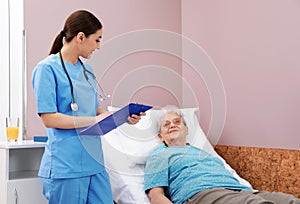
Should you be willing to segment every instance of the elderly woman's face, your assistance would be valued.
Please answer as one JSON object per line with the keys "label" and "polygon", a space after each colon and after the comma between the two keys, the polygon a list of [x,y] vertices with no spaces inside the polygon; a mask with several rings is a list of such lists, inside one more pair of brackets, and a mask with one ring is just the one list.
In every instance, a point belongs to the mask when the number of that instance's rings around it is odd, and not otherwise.
{"label": "elderly woman's face", "polygon": [[162,142],[165,142],[168,146],[178,140],[183,141],[185,144],[186,137],[188,133],[188,129],[186,125],[184,123],[181,116],[176,113],[168,113],[167,115],[166,113],[165,119],[162,123],[160,130],[159,136]]}

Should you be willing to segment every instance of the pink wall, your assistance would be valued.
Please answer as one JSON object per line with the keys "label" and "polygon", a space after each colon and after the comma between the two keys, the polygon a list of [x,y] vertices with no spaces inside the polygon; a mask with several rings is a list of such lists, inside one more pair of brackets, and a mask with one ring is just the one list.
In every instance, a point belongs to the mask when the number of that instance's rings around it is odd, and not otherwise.
{"label": "pink wall", "polygon": [[[111,39],[125,33],[143,29],[160,29],[172,31],[177,33],[181,33],[181,1],[168,0],[162,1],[158,0],[146,1],[135,0],[119,1],[115,0],[107,1],[103,0],[79,1],[66,2],[58,0],[48,1],[50,2],[35,0],[25,0],[25,28],[27,32],[27,46],[28,88],[27,118],[26,122],[27,132],[27,137],[31,138],[35,135],[45,135],[45,129],[41,123],[36,113],[36,107],[31,84],[31,72],[35,65],[42,59],[47,56],[54,38],[60,31],[67,16],[76,9],[87,9],[93,12],[102,22],[104,26],[103,31],[103,37],[102,46]],[[144,78],[140,77],[130,80],[133,76],[132,71],[148,65],[162,66],[171,68],[172,70],[181,74],[181,61],[175,57],[165,53],[155,52],[142,51],[128,55],[115,61],[112,66],[108,69],[100,79],[101,84],[105,87],[106,91],[114,96],[115,89],[137,83],[141,86],[135,88],[131,93],[121,93],[125,96],[119,100],[105,102],[103,105],[115,105],[119,106],[123,105],[129,101],[133,101],[160,106],[166,105],[170,103],[179,104],[180,98],[162,86],[150,84],[142,84]],[[97,61],[101,56],[101,49],[95,53],[90,62],[97,71],[102,71],[101,62]],[[178,92],[180,92],[181,84],[176,81],[170,81],[173,87],[178,87]],[[128,81],[123,81],[122,87],[118,87],[123,78],[127,76]],[[149,67],[147,70],[154,68]]]}
{"label": "pink wall", "polygon": [[[182,2],[182,34],[193,40],[205,50],[216,65],[222,79],[226,95],[226,117],[224,129],[218,143],[222,144],[267,147],[275,147],[293,149],[299,149],[300,139],[300,113],[299,109],[300,99],[300,62],[299,58],[300,50],[300,3],[294,0],[282,1],[277,0],[253,1],[240,1],[236,0],[222,1],[212,0],[208,1],[200,0],[191,0]],[[200,82],[193,71],[184,66],[183,75],[190,83],[197,95],[200,102],[201,118],[203,127],[207,133],[212,116],[211,112],[212,108],[207,90],[203,82]]]}
{"label": "pink wall", "polygon": [[[36,63],[47,55],[53,39],[60,30],[67,15],[76,9],[84,8],[92,11],[100,18],[104,25],[103,45],[114,37],[141,29],[161,29],[181,33],[204,49],[214,64],[223,85],[223,89],[226,95],[225,109],[216,111],[216,107],[211,97],[219,92],[213,87],[209,87],[205,77],[195,71],[195,67],[192,67],[186,63],[181,64],[181,60],[167,53],[151,52],[140,52],[131,54],[114,62],[101,78],[101,82],[108,92],[112,94],[116,93],[119,86],[131,86],[135,82],[140,85],[141,79],[127,76],[131,71],[149,65],[156,65],[162,67],[167,67],[175,71],[190,85],[189,89],[195,94],[200,111],[200,117],[201,125],[207,134],[210,129],[211,121],[216,119],[222,120],[217,114],[223,111],[227,115],[223,122],[224,128],[221,135],[216,135],[218,144],[223,144],[294,149],[299,149],[300,140],[299,111],[298,105],[300,101],[299,92],[300,62],[299,58],[300,48],[300,6],[298,1],[292,0],[285,1],[271,0],[261,1],[257,0],[247,1],[230,0],[225,2],[213,0],[208,1],[200,0],[179,1],[165,0],[141,1],[137,0],[117,1],[92,0],[88,3],[80,1],[68,4],[55,0],[48,3],[35,0],[25,0],[25,27],[27,34],[28,96],[27,129],[28,137],[35,135],[44,134],[44,128],[36,114],[35,105],[30,82],[31,72]],[[137,87],[130,97],[132,101],[143,102],[160,106],[172,103],[181,104],[179,95],[160,84],[153,84],[156,86]],[[101,55],[97,52],[90,61],[96,68],[101,62],[97,61]],[[114,102],[107,102],[102,105],[121,105],[125,102],[118,100]],[[155,79],[170,81],[170,76],[156,75]],[[182,83],[170,82],[180,92]],[[196,104],[187,102],[188,107]],[[187,93],[183,87],[183,97]],[[147,71],[156,69],[147,67]],[[126,83],[121,83],[123,79],[127,79]],[[124,97],[129,97],[127,92]]]}

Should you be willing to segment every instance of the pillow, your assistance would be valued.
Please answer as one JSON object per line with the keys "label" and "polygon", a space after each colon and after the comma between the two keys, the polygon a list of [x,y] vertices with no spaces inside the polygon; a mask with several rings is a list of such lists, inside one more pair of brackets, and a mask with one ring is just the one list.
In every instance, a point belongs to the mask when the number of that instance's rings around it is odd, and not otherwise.
{"label": "pillow", "polygon": [[[157,135],[157,122],[162,114],[164,113],[163,110],[155,110],[153,109],[146,111],[146,116],[143,116],[137,125],[130,125],[126,123],[120,126],[116,129],[108,133],[102,137],[102,143],[104,155],[105,166],[110,176],[110,180],[114,199],[118,204],[131,204],[142,203],[146,204],[150,203],[144,191],[144,169],[147,157],[152,150],[161,143]],[[235,177],[244,185],[251,186],[247,181],[243,179],[228,165],[224,159],[217,154],[205,135],[199,124],[199,121],[197,116],[198,110],[197,108],[184,108],[186,109],[181,109],[189,129],[189,134],[187,137],[187,142],[206,151],[222,160],[225,166],[231,173]],[[117,110],[117,108],[109,107],[108,110]]]}

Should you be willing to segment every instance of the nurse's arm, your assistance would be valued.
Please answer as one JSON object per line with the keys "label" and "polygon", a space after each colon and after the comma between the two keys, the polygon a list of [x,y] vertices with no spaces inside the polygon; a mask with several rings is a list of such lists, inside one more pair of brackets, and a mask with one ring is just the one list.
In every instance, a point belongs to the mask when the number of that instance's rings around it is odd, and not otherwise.
{"label": "nurse's arm", "polygon": [[97,107],[96,109],[97,115],[98,115],[108,112],[106,110],[101,108],[102,107]]}
{"label": "nurse's arm", "polygon": [[72,116],[56,112],[54,113],[44,113],[40,114],[41,119],[44,125],[48,128],[56,128],[67,129],[80,128],[84,127],[89,126],[103,119],[112,113],[108,112],[105,112],[97,116]]}

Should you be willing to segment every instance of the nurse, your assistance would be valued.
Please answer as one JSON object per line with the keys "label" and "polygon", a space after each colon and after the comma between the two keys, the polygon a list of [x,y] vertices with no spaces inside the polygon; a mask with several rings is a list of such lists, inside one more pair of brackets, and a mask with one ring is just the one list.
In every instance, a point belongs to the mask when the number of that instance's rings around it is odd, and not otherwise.
{"label": "nurse", "polygon": [[[93,78],[93,70],[89,64],[81,61],[79,57],[85,58],[89,58],[95,50],[99,49],[102,36],[102,24],[93,14],[85,10],[78,10],[73,13],[67,18],[62,31],[58,34],[53,43],[49,56],[44,59],[37,64],[32,75],[32,83],[37,105],[38,113],[43,123],[46,127],[48,138],[41,164],[39,171],[43,187],[43,193],[49,201],[49,204],[64,204],[68,203],[77,204],[93,203],[94,204],[108,204],[113,203],[112,194],[108,176],[103,163],[103,156],[100,137],[90,136],[78,136],[77,131],[84,127],[89,126],[111,114],[101,109],[97,98],[100,90],[102,98],[107,98],[107,95],[100,89],[96,89],[97,83]],[[128,122],[132,124],[136,124],[144,113],[128,117]]]}

